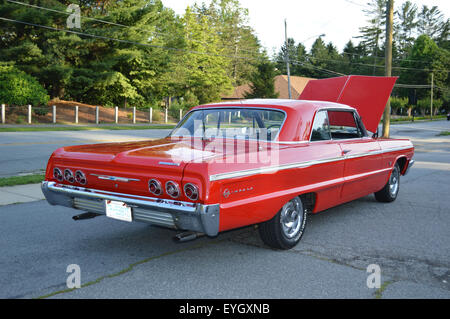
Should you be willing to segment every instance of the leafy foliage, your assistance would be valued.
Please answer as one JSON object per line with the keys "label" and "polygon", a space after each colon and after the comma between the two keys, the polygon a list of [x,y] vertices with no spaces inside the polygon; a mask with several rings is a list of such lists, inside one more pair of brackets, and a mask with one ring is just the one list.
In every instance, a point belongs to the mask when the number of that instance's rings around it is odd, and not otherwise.
{"label": "leafy foliage", "polygon": [[35,105],[40,105],[48,103],[49,97],[45,90],[34,77],[19,70],[12,65],[0,64],[0,101],[7,104],[14,105],[24,105],[28,104]]}

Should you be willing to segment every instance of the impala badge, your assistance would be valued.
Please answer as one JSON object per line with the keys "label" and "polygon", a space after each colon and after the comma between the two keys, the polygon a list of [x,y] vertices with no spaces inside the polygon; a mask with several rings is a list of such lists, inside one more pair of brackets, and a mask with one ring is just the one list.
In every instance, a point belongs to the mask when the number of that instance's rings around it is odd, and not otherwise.
{"label": "impala badge", "polygon": [[95,176],[99,179],[104,180],[115,181],[122,182],[139,181],[141,180],[137,179],[129,178],[113,176],[101,175],[95,174],[91,174],[89,175]]}

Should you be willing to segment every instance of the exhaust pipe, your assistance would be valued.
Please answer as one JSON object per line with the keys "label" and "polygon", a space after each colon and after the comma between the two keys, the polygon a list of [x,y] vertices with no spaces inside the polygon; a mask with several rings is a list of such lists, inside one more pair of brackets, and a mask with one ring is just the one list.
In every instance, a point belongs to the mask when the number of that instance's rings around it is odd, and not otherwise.
{"label": "exhaust pipe", "polygon": [[80,214],[72,217],[72,219],[76,221],[81,220],[92,219],[96,217],[103,215],[101,214],[88,212],[86,213]]}
{"label": "exhaust pipe", "polygon": [[192,241],[200,237],[204,236],[204,234],[190,231],[187,232],[179,233],[178,234],[174,236],[174,241],[178,243]]}

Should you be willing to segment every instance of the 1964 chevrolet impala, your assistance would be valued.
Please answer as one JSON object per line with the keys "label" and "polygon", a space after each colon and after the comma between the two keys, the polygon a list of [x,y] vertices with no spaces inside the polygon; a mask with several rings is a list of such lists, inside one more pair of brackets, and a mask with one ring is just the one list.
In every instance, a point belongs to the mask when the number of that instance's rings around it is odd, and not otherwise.
{"label": "1964 chevrolet impala", "polygon": [[392,202],[398,196],[400,176],[406,174],[413,163],[414,147],[410,141],[378,138],[376,132],[380,118],[396,79],[392,78],[350,76],[338,78],[310,81],[299,100],[251,100],[199,106],[192,108],[168,137],[154,141],[103,144],[63,147],[53,153],[48,164],[42,190],[50,204],[70,207],[94,214],[105,214],[109,217],[128,222],[138,221],[181,230],[215,236],[224,231],[258,223],[261,237],[266,244],[274,248],[289,249],[299,243],[305,228],[307,213],[316,213],[337,205],[374,193],[377,201]]}

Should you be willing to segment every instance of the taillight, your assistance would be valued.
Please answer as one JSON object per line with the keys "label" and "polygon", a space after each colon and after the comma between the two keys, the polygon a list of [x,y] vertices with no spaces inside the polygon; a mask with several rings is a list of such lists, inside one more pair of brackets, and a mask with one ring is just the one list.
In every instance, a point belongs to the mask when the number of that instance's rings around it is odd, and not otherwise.
{"label": "taillight", "polygon": [[174,182],[170,181],[169,180],[166,184],[166,193],[173,198],[178,198],[180,195],[180,190],[178,186],[179,185]]}
{"label": "taillight", "polygon": [[62,173],[60,169],[56,167],[53,170],[53,177],[57,180],[61,182],[62,182],[64,178]]}
{"label": "taillight", "polygon": [[75,179],[73,173],[70,169],[65,169],[64,172],[64,179],[70,183],[74,183]]}
{"label": "taillight", "polygon": [[77,182],[78,183],[84,185],[88,182],[87,181],[85,174],[81,171],[79,170],[77,171],[76,171],[75,175],[75,179]]}
{"label": "taillight", "polygon": [[194,201],[198,200],[199,196],[199,194],[198,187],[190,183],[188,183],[184,185],[184,192],[186,196],[187,197],[191,200]]}
{"label": "taillight", "polygon": [[158,196],[162,194],[162,188],[161,183],[157,180],[153,179],[149,181],[149,191],[154,195]]}

